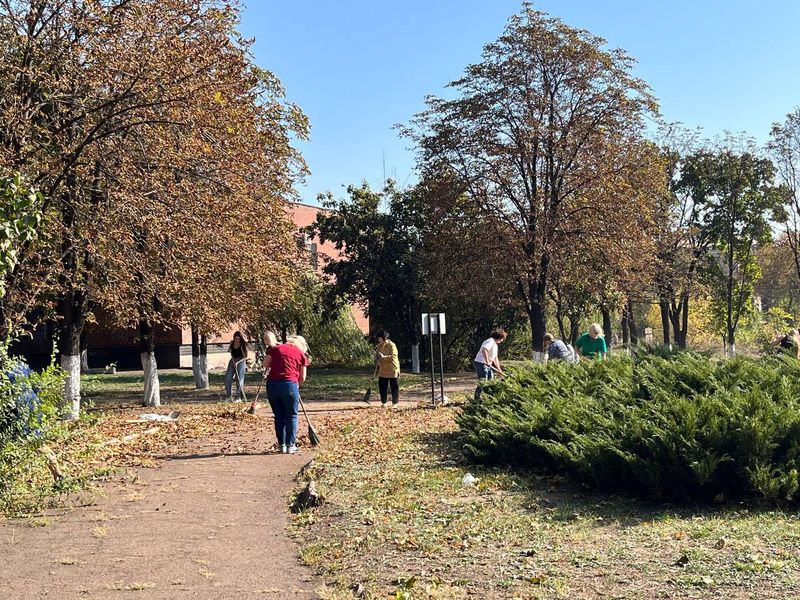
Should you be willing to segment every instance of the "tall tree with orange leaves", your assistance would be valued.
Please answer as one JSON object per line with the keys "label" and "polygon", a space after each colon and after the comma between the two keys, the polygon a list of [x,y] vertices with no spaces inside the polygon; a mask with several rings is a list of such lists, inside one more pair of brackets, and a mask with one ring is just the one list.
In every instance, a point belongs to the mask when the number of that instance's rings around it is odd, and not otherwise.
{"label": "tall tree with orange leaves", "polygon": [[[279,304],[290,286],[294,248],[284,202],[293,196],[293,182],[305,167],[290,143],[291,136],[305,136],[308,124],[298,108],[285,100],[279,80],[253,64],[248,43],[237,33],[238,3],[212,0],[32,0],[0,3],[0,29],[9,43],[0,53],[0,122],[0,166],[22,170],[43,191],[46,223],[56,240],[46,261],[59,277],[55,289],[61,362],[70,375],[66,390],[68,409],[74,416],[80,408],[80,335],[89,313],[89,300],[102,304],[119,323],[139,326],[146,383],[144,403],[158,404],[153,332],[155,322],[191,321],[208,331],[235,317],[247,317],[266,303]],[[20,262],[41,262],[40,247],[30,244],[20,249]],[[12,277],[13,299],[26,295],[26,280]],[[2,306],[6,313],[16,310],[11,299]]]}
{"label": "tall tree with orange leaves", "polygon": [[619,207],[609,200],[631,200],[632,183],[641,171],[642,130],[646,118],[656,113],[658,107],[647,85],[632,74],[634,60],[623,51],[606,49],[604,40],[586,31],[573,28],[527,5],[512,19],[500,39],[484,47],[482,62],[468,66],[463,77],[451,83],[454,99],[428,98],[427,110],[417,115],[406,133],[418,143],[420,166],[445,164],[457,174],[471,200],[489,222],[514,235],[508,240],[509,256],[520,257],[514,264],[514,282],[532,326],[534,356],[541,357],[548,305],[548,289],[553,273],[553,263],[561,253],[583,252],[588,245],[604,243],[599,232],[610,231],[619,223]]}

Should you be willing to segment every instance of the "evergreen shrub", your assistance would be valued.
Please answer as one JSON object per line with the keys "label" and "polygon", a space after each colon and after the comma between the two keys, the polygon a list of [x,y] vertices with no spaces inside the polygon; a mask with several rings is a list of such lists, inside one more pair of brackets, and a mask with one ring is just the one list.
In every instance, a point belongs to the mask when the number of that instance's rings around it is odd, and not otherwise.
{"label": "evergreen shrub", "polygon": [[777,503],[796,502],[800,497],[800,361],[788,357],[715,359],[691,352],[670,353],[661,351],[572,364],[529,365],[515,370],[510,377],[487,383],[480,401],[469,400],[458,417],[465,452],[470,459],[480,463],[528,468],[538,472],[565,473],[596,489],[662,499],[701,500],[760,497]]}

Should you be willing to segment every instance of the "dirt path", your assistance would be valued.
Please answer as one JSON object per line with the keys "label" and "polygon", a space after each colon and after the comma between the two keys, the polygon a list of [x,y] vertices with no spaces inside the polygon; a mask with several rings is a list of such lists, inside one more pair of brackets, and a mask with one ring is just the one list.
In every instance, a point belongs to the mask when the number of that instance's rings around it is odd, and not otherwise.
{"label": "dirt path", "polygon": [[46,526],[33,526],[47,521],[9,522],[0,525],[0,598],[18,600],[46,598],[144,598],[153,599],[194,598],[209,599],[290,597],[299,599],[314,598],[319,585],[308,568],[301,566],[295,544],[287,537],[287,495],[292,488],[294,475],[311,457],[310,451],[296,455],[264,454],[267,440],[231,440],[209,440],[209,449],[227,445],[234,454],[204,453],[172,458],[157,469],[139,469],[132,481],[113,483],[96,505],[54,514]]}
{"label": "dirt path", "polygon": [[[177,450],[175,456],[167,457],[158,468],[133,470],[131,477],[109,483],[93,505],[52,512],[42,519],[0,522],[0,598],[12,600],[94,598],[141,598],[154,599],[193,598],[209,600],[285,597],[301,599],[315,598],[322,583],[299,559],[297,546],[287,535],[289,497],[298,471],[314,456],[309,448],[297,455],[280,455],[267,450],[273,445],[269,408],[262,405],[257,414],[264,419],[263,431],[256,436],[218,436],[193,442],[190,449]],[[382,409],[377,399],[370,407],[361,402],[308,402],[311,419],[321,413]],[[403,392],[400,410],[430,399],[429,390],[423,387]],[[447,388],[450,398],[470,392],[474,383],[467,378]],[[300,433],[307,431],[301,415]]]}

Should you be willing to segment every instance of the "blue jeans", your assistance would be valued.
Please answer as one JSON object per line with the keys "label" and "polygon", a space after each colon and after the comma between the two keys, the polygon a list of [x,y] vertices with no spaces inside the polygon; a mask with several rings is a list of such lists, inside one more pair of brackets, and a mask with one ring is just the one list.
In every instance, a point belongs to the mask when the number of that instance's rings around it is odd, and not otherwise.
{"label": "blue jeans", "polygon": [[479,381],[479,383],[475,391],[475,401],[479,400],[482,392],[482,384],[481,380],[489,380],[493,379],[493,371],[491,367],[482,362],[474,361],[474,365]]}
{"label": "blue jeans", "polygon": [[285,445],[290,446],[295,445],[296,441],[298,425],[298,413],[300,397],[298,384],[291,381],[267,381],[267,395],[274,417],[276,437],[279,446]]}
{"label": "blue jeans", "polygon": [[[234,381],[234,366],[235,362],[232,358],[228,364],[225,376],[225,389],[227,397],[231,397],[233,381]],[[239,383],[237,393],[237,397],[241,399],[244,395],[244,380],[246,369],[246,362],[242,361],[236,368],[238,372],[238,377]]]}

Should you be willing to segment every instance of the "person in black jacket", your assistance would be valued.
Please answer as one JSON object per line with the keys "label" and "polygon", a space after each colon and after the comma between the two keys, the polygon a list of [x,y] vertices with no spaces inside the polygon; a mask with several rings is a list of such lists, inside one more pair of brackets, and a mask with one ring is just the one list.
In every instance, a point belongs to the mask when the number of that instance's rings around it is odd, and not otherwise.
{"label": "person in black jacket", "polygon": [[798,339],[798,332],[795,328],[782,335],[778,335],[772,342],[772,346],[778,348],[780,352],[789,354],[799,359],[800,359],[800,339]]}

